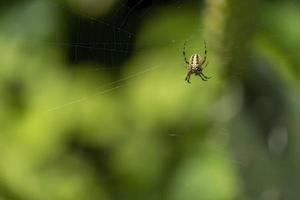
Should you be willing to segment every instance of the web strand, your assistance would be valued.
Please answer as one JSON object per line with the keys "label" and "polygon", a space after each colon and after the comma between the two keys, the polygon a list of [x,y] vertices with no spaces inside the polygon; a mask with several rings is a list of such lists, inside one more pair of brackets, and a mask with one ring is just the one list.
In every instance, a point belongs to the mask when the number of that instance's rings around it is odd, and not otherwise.
{"label": "web strand", "polygon": [[[125,33],[130,37],[136,36],[124,28],[129,18],[137,7],[144,1],[140,0],[135,4],[131,7],[126,6],[127,1],[121,4],[119,8],[115,11],[112,18],[113,20],[112,25],[106,22],[95,18],[83,12],[79,12],[81,16],[103,25],[111,29],[113,36],[113,41],[106,42],[77,42],[73,43],[63,42],[44,42],[52,45],[68,46],[75,47],[75,55],[78,48],[94,50],[99,51],[103,51],[103,53],[109,53],[105,56],[112,56],[112,52],[123,54],[133,53],[136,54],[144,52],[144,51],[129,50],[130,41],[120,41],[119,37],[121,33]],[[84,102],[97,95],[103,95],[109,93],[118,89],[124,86],[126,81],[132,79],[159,68],[159,65],[158,65],[148,67],[144,70],[135,73],[115,81],[100,86],[95,88],[91,94],[65,103],[49,109],[45,112],[47,113],[59,110],[72,105]],[[126,16],[121,21],[121,26],[116,25],[117,16],[121,11],[124,6],[127,10]],[[63,8],[67,10],[66,5],[60,2],[47,1],[50,3],[54,4]],[[171,42],[165,46],[174,45],[174,41],[169,41]],[[97,45],[103,45],[103,47],[94,47]],[[124,49],[118,48],[122,46],[122,47],[127,46]],[[108,48],[112,46],[114,48]],[[109,45],[109,47],[106,46]]]}
{"label": "web strand", "polygon": [[90,95],[74,100],[61,105],[55,107],[47,110],[46,113],[64,108],[68,106],[86,101],[90,98],[97,95],[103,95],[107,93],[111,92],[121,87],[123,87],[123,85],[119,85],[106,89],[99,91],[102,87],[103,88],[119,83],[132,79],[141,75],[147,73],[156,69],[160,66],[156,65],[146,69],[146,70],[141,71],[128,76],[112,82],[104,85],[95,89],[95,91]]}

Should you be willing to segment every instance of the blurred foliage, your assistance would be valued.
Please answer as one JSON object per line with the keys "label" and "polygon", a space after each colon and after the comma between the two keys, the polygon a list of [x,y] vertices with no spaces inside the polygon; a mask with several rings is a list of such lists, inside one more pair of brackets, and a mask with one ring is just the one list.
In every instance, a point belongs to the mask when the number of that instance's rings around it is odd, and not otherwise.
{"label": "blurred foliage", "polygon": [[[252,199],[272,200],[300,198],[298,187],[300,183],[299,136],[300,126],[298,122],[300,110],[299,91],[299,59],[300,5],[297,1],[225,0],[153,2],[149,7],[138,0],[129,7],[122,1],[76,1],[33,0],[29,1],[14,1],[6,5],[1,5],[0,27],[0,200],[29,200],[120,199],[219,200]],[[204,73],[214,77],[205,83],[193,75],[191,84],[184,83],[184,77],[186,72],[182,52],[183,42],[187,40],[187,55],[197,52],[202,54],[204,38],[208,45],[209,64]],[[106,27],[99,37],[104,37],[103,46],[96,46],[97,42],[92,40],[88,43],[73,43],[72,39],[84,34],[91,40],[97,32],[85,32],[80,27],[75,30],[69,27],[79,18],[83,18],[96,27],[101,26]],[[119,67],[101,60],[80,61],[76,59],[82,48],[104,59],[117,60],[116,55],[125,56],[126,60]],[[123,36],[117,36],[122,33],[128,34],[128,40],[122,44]],[[104,21],[109,17],[113,17],[115,23]],[[70,61],[70,48],[75,52]],[[113,37],[112,41],[106,39],[107,34]],[[117,18],[119,12],[124,21]],[[124,49],[124,44],[133,48]]]}

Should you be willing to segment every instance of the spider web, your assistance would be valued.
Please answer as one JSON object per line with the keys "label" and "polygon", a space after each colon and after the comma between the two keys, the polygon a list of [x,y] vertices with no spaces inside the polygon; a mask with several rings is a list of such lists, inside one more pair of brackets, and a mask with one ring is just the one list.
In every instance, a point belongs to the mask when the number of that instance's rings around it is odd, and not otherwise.
{"label": "spider web", "polygon": [[[116,56],[121,56],[127,58],[131,56],[135,56],[137,54],[141,54],[144,52],[129,46],[136,40],[137,34],[128,29],[128,22],[134,18],[133,22],[140,20],[148,15],[157,4],[156,2],[152,2],[146,8],[137,10],[147,0],[138,0],[135,2],[131,2],[131,6],[129,8],[128,4],[131,0],[127,0],[118,4],[115,9],[111,12],[110,21],[100,18],[96,18],[84,12],[77,13],[77,17],[81,20],[85,20],[92,28],[99,27],[103,28],[104,32],[104,38],[103,41],[97,41],[94,36],[90,37],[88,42],[84,41],[44,41],[44,43],[68,48],[73,50],[71,57],[74,63],[86,60],[78,55],[80,51],[88,52],[87,60],[92,58],[93,62],[100,66],[102,66],[79,70],[93,70],[97,71],[102,70],[108,71],[113,70],[117,70],[121,71],[120,64],[113,63]],[[129,75],[118,79],[107,84],[101,85],[95,88],[91,94],[67,102],[63,102],[59,105],[49,108],[46,113],[62,109],[68,106],[86,101],[98,95],[103,95],[126,86],[126,82],[131,79],[133,79],[152,71],[156,70],[162,66],[158,63],[150,66],[145,65],[140,67],[144,70],[136,71]],[[70,14],[74,14],[65,4],[57,1],[46,0],[48,6],[54,6],[55,9],[61,9]],[[105,34],[112,34],[112,41],[106,41]],[[176,1],[174,6],[181,7],[183,2],[180,1]],[[176,41],[172,40],[165,46],[175,45]],[[98,58],[99,56],[103,58],[100,65]],[[103,68],[103,62],[107,64],[107,66]],[[121,12],[122,19],[118,19]],[[80,37],[81,31],[78,32],[78,37]]]}

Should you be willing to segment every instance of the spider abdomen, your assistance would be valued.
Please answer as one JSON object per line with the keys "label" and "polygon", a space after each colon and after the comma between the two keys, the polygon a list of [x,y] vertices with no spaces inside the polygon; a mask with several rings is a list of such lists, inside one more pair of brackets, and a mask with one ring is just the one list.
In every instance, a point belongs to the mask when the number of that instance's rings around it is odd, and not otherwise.
{"label": "spider abdomen", "polygon": [[191,57],[189,62],[192,67],[197,67],[203,63],[203,58],[198,54],[193,54]]}

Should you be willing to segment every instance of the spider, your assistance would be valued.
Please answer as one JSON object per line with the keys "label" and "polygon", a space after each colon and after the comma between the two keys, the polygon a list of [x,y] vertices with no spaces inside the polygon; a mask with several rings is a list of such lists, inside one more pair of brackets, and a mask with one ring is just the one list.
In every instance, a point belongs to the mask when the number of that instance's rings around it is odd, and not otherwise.
{"label": "spider", "polygon": [[208,62],[206,62],[207,54],[206,42],[204,40],[204,44],[205,50],[203,59],[199,54],[194,54],[191,56],[189,61],[187,60],[186,55],[185,47],[186,45],[186,41],[185,41],[183,49],[183,54],[185,61],[186,64],[188,64],[188,72],[185,79],[188,83],[191,83],[190,80],[191,75],[194,74],[197,76],[197,75],[204,81],[206,81],[211,78],[204,75],[202,71],[208,64]]}

